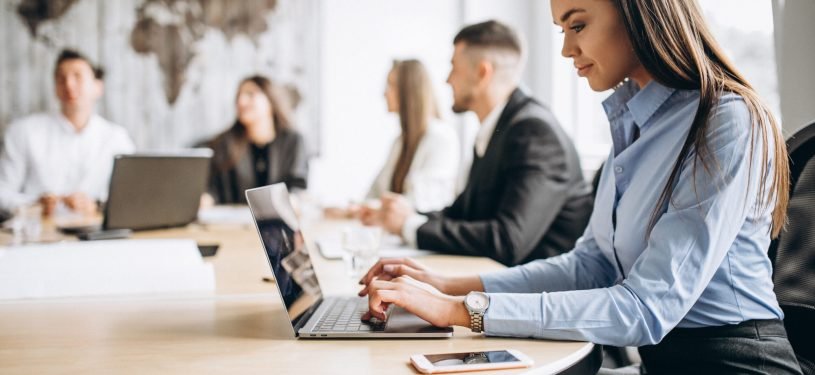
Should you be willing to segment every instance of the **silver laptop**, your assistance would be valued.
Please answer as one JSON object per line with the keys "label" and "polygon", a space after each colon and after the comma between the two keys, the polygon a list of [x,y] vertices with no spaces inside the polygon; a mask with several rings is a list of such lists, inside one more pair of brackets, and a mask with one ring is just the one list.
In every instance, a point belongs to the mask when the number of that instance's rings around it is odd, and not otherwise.
{"label": "silver laptop", "polygon": [[114,163],[109,185],[109,194],[104,209],[104,222],[100,225],[58,226],[60,231],[70,234],[91,234],[123,229],[140,230],[185,226],[196,219],[201,196],[206,190],[210,163],[213,153],[211,149],[188,149],[170,153],[146,153],[117,155],[114,159]]}
{"label": "silver laptop", "polygon": [[206,190],[212,151],[208,149],[190,149],[171,153],[150,153],[119,155],[115,157],[113,170],[110,182],[109,195],[105,210],[102,230],[123,228],[138,230],[184,226],[195,220],[199,207],[200,197]]}
{"label": "silver laptop", "polygon": [[290,319],[294,335],[301,338],[440,338],[452,336],[452,328],[438,328],[398,307],[393,307],[386,322],[362,322],[361,315],[368,310],[367,298],[355,296],[351,297],[336,296],[324,297],[311,262],[296,215],[284,183],[246,190],[246,197],[270,266],[274,274],[279,292]]}

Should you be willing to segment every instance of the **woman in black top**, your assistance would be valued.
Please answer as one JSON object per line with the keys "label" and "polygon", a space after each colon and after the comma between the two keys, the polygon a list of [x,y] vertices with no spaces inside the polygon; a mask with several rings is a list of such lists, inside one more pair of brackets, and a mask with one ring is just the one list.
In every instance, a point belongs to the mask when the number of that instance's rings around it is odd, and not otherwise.
{"label": "woman in black top", "polygon": [[244,190],[275,183],[284,182],[289,189],[305,189],[307,181],[307,166],[305,144],[302,136],[291,127],[291,111],[287,98],[282,88],[264,76],[251,76],[240,83],[236,99],[237,118],[232,127],[207,144],[214,152],[212,162],[209,193],[217,204],[246,203]]}

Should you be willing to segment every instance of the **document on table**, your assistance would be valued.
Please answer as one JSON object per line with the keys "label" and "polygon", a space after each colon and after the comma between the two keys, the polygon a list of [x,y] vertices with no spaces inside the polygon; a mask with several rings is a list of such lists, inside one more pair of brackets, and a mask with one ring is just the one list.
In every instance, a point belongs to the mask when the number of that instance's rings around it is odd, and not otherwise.
{"label": "document on table", "polygon": [[[403,245],[401,238],[391,235],[386,235],[382,240],[381,247],[379,253],[379,257],[384,258],[417,257],[435,254],[435,252],[425,250],[421,250],[409,247]],[[319,251],[322,256],[327,259],[342,259],[344,252],[339,234],[334,236],[327,236],[320,238],[315,241]]]}
{"label": "document on table", "polygon": [[197,218],[197,221],[202,224],[230,224],[253,225],[254,223],[251,213],[248,206],[226,205],[219,205],[199,210]]}
{"label": "document on table", "polygon": [[147,239],[143,240],[122,240],[83,242],[68,242],[8,247],[0,247],[0,300],[13,299],[44,298],[109,295],[198,292],[212,293],[215,288],[214,271],[211,264],[204,262],[194,241],[181,239]]}

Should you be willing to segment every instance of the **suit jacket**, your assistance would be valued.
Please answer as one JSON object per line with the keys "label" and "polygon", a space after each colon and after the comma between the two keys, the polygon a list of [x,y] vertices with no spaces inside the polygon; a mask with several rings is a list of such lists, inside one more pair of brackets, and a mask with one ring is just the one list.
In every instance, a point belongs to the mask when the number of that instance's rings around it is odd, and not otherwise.
{"label": "suit jacket", "polygon": [[577,153],[574,146],[548,109],[516,88],[511,95],[505,108],[500,116],[483,157],[474,156],[467,185],[451,206],[441,211],[428,214],[429,220],[416,231],[418,248],[453,254],[487,256],[509,266],[558,255],[571,250],[588,223],[593,201],[588,185],[583,178]]}
{"label": "suit jacket", "polygon": [[[239,148],[239,134],[230,129],[207,144],[214,152],[211,167],[209,192],[218,204],[246,204],[245,190],[258,187],[254,171],[251,147],[247,147],[236,164],[230,168],[224,170],[221,166],[227,163],[229,156]],[[302,136],[294,130],[285,130],[278,133],[269,148],[268,184],[284,182],[289,190],[306,188],[308,171],[305,144]]]}

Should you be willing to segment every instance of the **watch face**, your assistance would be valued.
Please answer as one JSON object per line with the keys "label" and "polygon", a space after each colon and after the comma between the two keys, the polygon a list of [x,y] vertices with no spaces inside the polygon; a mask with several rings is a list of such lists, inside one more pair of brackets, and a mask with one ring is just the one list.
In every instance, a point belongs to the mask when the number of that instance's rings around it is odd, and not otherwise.
{"label": "watch face", "polygon": [[487,295],[483,293],[471,293],[466,296],[466,304],[471,308],[477,311],[482,311],[486,309],[488,305],[489,301]]}

